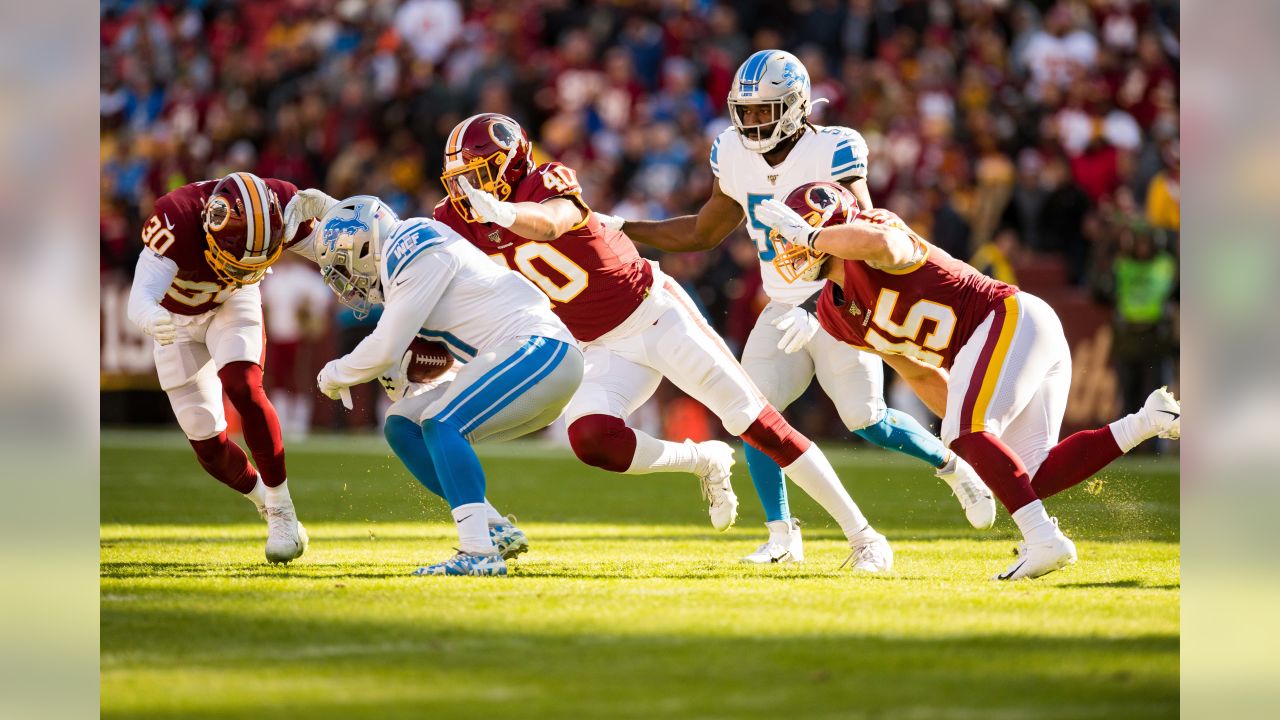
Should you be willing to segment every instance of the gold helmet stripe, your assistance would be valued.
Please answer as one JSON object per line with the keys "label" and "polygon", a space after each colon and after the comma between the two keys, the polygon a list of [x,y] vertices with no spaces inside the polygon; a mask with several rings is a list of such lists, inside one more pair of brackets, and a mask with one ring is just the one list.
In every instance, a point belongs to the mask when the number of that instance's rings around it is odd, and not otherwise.
{"label": "gold helmet stripe", "polygon": [[247,239],[246,256],[261,256],[267,251],[267,236],[266,198],[261,187],[262,181],[254,175],[244,172],[238,172],[235,178],[246,203]]}
{"label": "gold helmet stripe", "polygon": [[467,130],[472,123],[480,115],[474,115],[461,122],[454,128],[449,137],[446,144],[446,150],[444,159],[446,168],[456,162],[461,162],[459,155],[463,145],[463,139]]}

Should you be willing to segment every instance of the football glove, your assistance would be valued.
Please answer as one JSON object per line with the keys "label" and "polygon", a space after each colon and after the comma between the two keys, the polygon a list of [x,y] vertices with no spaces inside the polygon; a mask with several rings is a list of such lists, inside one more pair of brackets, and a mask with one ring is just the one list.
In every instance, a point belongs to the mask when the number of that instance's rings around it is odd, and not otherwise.
{"label": "football glove", "polygon": [[323,367],[317,377],[317,386],[321,393],[333,400],[339,400],[347,386],[336,381],[334,377],[337,373],[337,360],[332,360]]}
{"label": "football glove", "polygon": [[814,228],[798,214],[784,203],[775,199],[766,199],[756,207],[755,216],[758,221],[770,227],[780,235],[789,243],[803,246],[811,249],[821,228]]}
{"label": "football glove", "polygon": [[407,369],[413,358],[413,350],[406,350],[400,362],[392,366],[380,376],[377,380],[392,402],[397,402],[405,396],[410,384],[407,378]]}
{"label": "football glove", "polygon": [[623,226],[626,221],[624,218],[595,211],[593,213],[597,219],[606,229],[618,231],[622,230]]}
{"label": "football glove", "polygon": [[294,196],[287,205],[284,211],[284,237],[286,241],[291,241],[299,226],[305,222],[322,217],[339,201],[316,188],[300,190]]}
{"label": "football glove", "polygon": [[493,223],[508,229],[517,220],[517,212],[513,204],[498,199],[488,192],[473,188],[464,176],[457,181],[466,196],[476,217],[482,222]]}
{"label": "football glove", "polygon": [[808,343],[816,334],[820,328],[818,321],[810,312],[800,307],[793,307],[771,323],[773,327],[784,332],[777,345],[778,349],[782,350],[787,354],[792,354],[806,347]]}
{"label": "football glove", "polygon": [[142,331],[153,338],[157,343],[163,346],[169,345],[176,341],[177,329],[173,321],[172,314],[158,304],[149,309],[146,317],[141,319],[139,324]]}

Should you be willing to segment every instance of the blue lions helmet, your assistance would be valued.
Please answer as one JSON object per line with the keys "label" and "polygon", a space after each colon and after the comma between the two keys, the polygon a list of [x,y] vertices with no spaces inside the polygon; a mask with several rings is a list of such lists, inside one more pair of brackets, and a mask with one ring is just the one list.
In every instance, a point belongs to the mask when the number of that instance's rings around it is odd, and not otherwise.
{"label": "blue lions helmet", "polygon": [[[745,147],[757,153],[767,153],[782,141],[800,130],[810,111],[811,99],[811,85],[809,75],[803,64],[792,54],[779,50],[762,50],[751,55],[737,70],[727,100],[731,118]],[[768,106],[772,109],[771,120],[750,124],[745,123],[744,112],[748,107]]]}
{"label": "blue lions helmet", "polygon": [[320,238],[316,251],[317,262],[326,285],[336,293],[341,303],[353,309],[358,319],[367,316],[373,305],[382,303],[379,267],[383,243],[399,221],[394,212],[376,196],[361,195],[348,198],[336,204],[319,220]]}

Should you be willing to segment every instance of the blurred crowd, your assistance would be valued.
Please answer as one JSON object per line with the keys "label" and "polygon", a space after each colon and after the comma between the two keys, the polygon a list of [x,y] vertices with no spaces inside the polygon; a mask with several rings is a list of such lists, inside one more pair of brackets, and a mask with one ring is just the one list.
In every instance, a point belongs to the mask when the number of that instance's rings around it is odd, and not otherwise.
{"label": "blurred crowd", "polygon": [[[573,1],[339,0],[141,2],[105,0],[101,3],[102,270],[128,275],[140,246],[137,232],[155,197],[180,184],[245,168],[334,194],[377,193],[404,216],[428,212],[443,195],[438,178],[444,138],[455,123],[476,111],[503,112],[527,127],[540,159],[557,159],[577,169],[590,205],[632,219],[693,213],[709,195],[709,141],[728,124],[724,100],[736,67],[757,48],[788,48],[806,64],[813,80],[814,123],[855,127],[868,140],[871,196],[949,252],[1014,282],[1019,268],[1049,257],[1061,268],[1062,282],[1114,307],[1118,338],[1113,354],[1123,385],[1167,379],[1175,356],[1179,211],[1179,13],[1177,0],[816,0],[717,2],[706,0]],[[690,287],[732,346],[740,347],[762,303],[755,253],[748,242],[728,242],[713,253],[663,258],[664,269]]]}

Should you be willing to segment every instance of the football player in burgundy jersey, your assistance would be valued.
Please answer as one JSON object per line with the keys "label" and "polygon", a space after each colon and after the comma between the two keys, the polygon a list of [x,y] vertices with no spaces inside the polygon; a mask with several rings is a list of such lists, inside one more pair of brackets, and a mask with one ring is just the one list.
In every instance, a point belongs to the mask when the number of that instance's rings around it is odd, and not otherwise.
{"label": "football player in burgundy jersey", "polygon": [[576,455],[587,464],[622,474],[687,471],[700,477],[714,527],[725,530],[735,522],[737,502],[729,481],[733,450],[719,441],[676,443],[657,439],[626,425],[626,419],[648,399],[664,376],[717,414],[726,430],[772,458],[837,520],[851,543],[855,570],[890,570],[893,556],[886,539],[874,530],[850,498],[820,449],[791,427],[764,397],[678,284],[640,256],[626,234],[604,227],[584,201],[574,171],[556,162],[534,165],[526,133],[512,118],[490,113],[470,117],[454,128],[447,141],[442,179],[450,197],[436,208],[434,218],[450,226],[499,263],[524,275],[550,297],[555,311],[582,345],[587,365],[582,385],[566,410],[570,442]]}
{"label": "football player in burgundy jersey", "polygon": [[773,263],[787,281],[826,277],[817,308],[821,326],[841,341],[878,352],[943,420],[942,439],[977,470],[1017,523],[1024,539],[1016,560],[998,579],[1035,578],[1076,562],[1076,548],[1047,513],[1041,500],[1083,481],[1147,438],[1180,436],[1180,405],[1164,387],[1153,392],[1140,410],[1099,429],[1081,431],[1058,443],[1071,381],[1071,354],[1058,317],[1044,301],[1011,285],[991,279],[924,240],[890,211],[859,211],[855,197],[834,183],[811,183],[795,189],[784,201],[765,200],[757,215],[784,243]]}
{"label": "football player in burgundy jersey", "polygon": [[[284,450],[277,415],[262,387],[264,332],[259,280],[286,247],[309,255],[310,224],[285,228],[283,204],[305,201],[292,183],[237,171],[224,178],[185,185],[159,198],[142,232],[143,243],[128,304],[128,317],[154,340],[154,358],[161,387],[167,393],[178,422],[190,442],[202,467],[212,476],[252,500],[270,527],[265,555],[270,562],[287,562],[303,554],[307,543],[306,529],[299,523],[287,488]],[[244,451],[227,436],[222,397],[224,389],[242,419],[245,438],[257,466],[251,465]]]}

